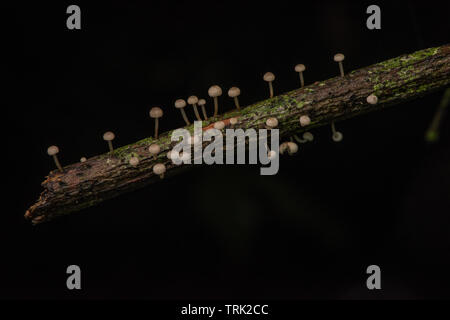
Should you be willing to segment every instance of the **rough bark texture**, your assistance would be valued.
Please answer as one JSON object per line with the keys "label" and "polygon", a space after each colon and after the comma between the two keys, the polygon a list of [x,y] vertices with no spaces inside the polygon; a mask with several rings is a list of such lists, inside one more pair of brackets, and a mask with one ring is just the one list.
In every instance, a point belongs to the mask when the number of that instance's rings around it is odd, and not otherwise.
{"label": "rough bark texture", "polygon": [[[254,129],[264,128],[267,117],[275,117],[279,120],[280,137],[284,137],[330,123],[413,99],[449,85],[450,81],[450,44],[439,47],[426,49],[402,56],[351,72],[343,77],[337,77],[301,88],[246,107],[239,111],[234,111],[202,122],[205,130],[212,126],[214,122],[221,120],[225,122],[226,128],[230,128],[229,118],[238,116],[238,124],[233,128]],[[113,152],[93,157],[82,163],[77,163],[65,166],[63,172],[57,170],[50,172],[43,184],[44,189],[38,201],[27,210],[25,217],[35,224],[43,222],[58,216],[92,206],[102,201],[139,188],[159,180],[153,173],[152,168],[155,163],[165,163],[167,170],[165,177],[175,174],[187,165],[177,166],[167,158],[167,152],[177,143],[170,140],[171,132],[167,132],[160,135],[159,139],[148,138],[120,148]],[[155,161],[147,149],[151,143],[158,143],[162,149]],[[302,129],[299,124],[300,115],[309,115],[312,124]],[[374,93],[378,98],[378,104],[374,105],[367,104],[366,97]],[[134,155],[141,161],[137,167],[131,166],[128,161]],[[193,133],[193,124],[184,128]]]}

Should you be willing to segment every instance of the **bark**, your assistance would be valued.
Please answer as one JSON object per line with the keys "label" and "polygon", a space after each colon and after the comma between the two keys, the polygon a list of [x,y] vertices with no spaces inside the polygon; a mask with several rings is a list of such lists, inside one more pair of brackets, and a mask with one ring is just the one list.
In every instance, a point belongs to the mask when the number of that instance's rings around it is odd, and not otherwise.
{"label": "bark", "polygon": [[[229,118],[238,116],[238,123],[234,128],[250,129],[261,129],[265,127],[265,122],[268,117],[275,117],[279,120],[280,137],[287,137],[314,127],[326,125],[333,121],[337,121],[404,102],[448,86],[450,82],[450,44],[439,47],[426,49],[405,55],[348,73],[343,77],[339,76],[320,82],[253,104],[239,111],[235,111],[203,121],[204,130],[211,128],[215,121],[221,120],[225,122],[226,128],[230,128]],[[27,210],[25,217],[35,224],[49,220],[57,216],[80,210],[121,194],[140,188],[160,180],[152,171],[153,164],[164,163],[166,167],[166,178],[176,174],[188,165],[176,166],[167,157],[167,152],[177,143],[170,140],[171,131],[160,135],[159,139],[148,138],[117,149],[112,152],[93,157],[82,163],[77,163],[65,166],[63,172],[54,169],[42,184],[44,189],[38,201]],[[162,152],[155,159],[148,151],[148,146],[153,143],[159,143]],[[312,125],[300,128],[299,119],[300,115],[309,115]],[[379,98],[376,105],[367,104],[366,97],[373,93]],[[138,157],[140,161],[138,166],[132,167],[127,160],[134,156]],[[193,125],[184,127],[193,133]]]}

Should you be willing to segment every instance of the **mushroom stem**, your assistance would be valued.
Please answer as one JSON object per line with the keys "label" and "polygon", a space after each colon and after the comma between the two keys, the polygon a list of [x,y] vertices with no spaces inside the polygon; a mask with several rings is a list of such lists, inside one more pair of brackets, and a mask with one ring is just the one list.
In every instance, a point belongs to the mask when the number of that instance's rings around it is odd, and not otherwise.
{"label": "mushroom stem", "polygon": [[236,97],[238,96],[234,97],[234,102],[236,107],[240,112],[240,107],[238,97]]}
{"label": "mushroom stem", "polygon": [[196,117],[199,121],[203,121],[202,120],[198,112],[197,105],[195,102],[193,105],[194,111]]}
{"label": "mushroom stem", "polygon": [[337,62],[339,63],[339,66],[341,77],[344,77],[344,70],[342,61]]}
{"label": "mushroom stem", "polygon": [[183,118],[187,125],[190,125],[190,123],[185,112],[183,108],[180,108],[181,113]]}
{"label": "mushroom stem", "polygon": [[332,137],[333,141],[338,142],[340,142],[343,138],[343,136],[341,132],[337,131],[336,132],[335,125],[334,121],[332,121],[331,124],[332,133]]}
{"label": "mushroom stem", "polygon": [[159,123],[159,119],[157,118],[155,118],[155,135],[154,133],[155,139],[158,139],[158,135]]}
{"label": "mushroom stem", "polygon": [[108,142],[107,140],[110,152],[113,152],[113,148],[112,141],[108,140]]}
{"label": "mushroom stem", "polygon": [[300,81],[301,83],[301,87],[304,87],[304,81],[303,72],[299,72]]}
{"label": "mushroom stem", "polygon": [[274,94],[273,88],[272,81],[269,81],[269,88],[270,94],[270,98],[272,98]]}
{"label": "mushroom stem", "polygon": [[209,120],[208,119],[205,107],[203,104],[201,107],[203,115],[205,120]]}
{"label": "mushroom stem", "polygon": [[212,99],[214,99],[214,116],[215,118],[218,114],[218,97],[216,96]]}
{"label": "mushroom stem", "polygon": [[56,165],[58,169],[59,169],[62,173],[63,169],[56,154],[52,156],[54,157],[53,158]]}

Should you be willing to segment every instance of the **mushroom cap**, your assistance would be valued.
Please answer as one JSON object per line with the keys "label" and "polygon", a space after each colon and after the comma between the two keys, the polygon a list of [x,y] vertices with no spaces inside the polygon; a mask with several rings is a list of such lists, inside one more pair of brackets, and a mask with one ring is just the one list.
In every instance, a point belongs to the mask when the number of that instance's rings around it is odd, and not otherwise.
{"label": "mushroom cap", "polygon": [[161,118],[163,115],[163,110],[161,108],[157,107],[154,107],[150,110],[149,114],[151,118]]}
{"label": "mushroom cap", "polygon": [[195,104],[199,102],[197,101],[199,101],[197,96],[190,96],[189,98],[188,96],[187,103],[190,104]]}
{"label": "mushroom cap", "polygon": [[208,94],[210,97],[214,97],[221,96],[222,94],[222,89],[218,86],[216,85],[211,86],[208,90]]}
{"label": "mushroom cap", "polygon": [[159,153],[161,150],[160,146],[157,144],[151,144],[148,149],[148,152],[149,150],[150,154],[155,155],[159,154]]}
{"label": "mushroom cap", "polygon": [[214,123],[214,128],[220,130],[224,129],[225,125],[226,124],[222,121],[218,121]]}
{"label": "mushroom cap", "polygon": [[298,152],[298,148],[299,149],[297,144],[293,142],[287,142],[288,152],[290,154],[294,154]]}
{"label": "mushroom cap", "polygon": [[303,135],[303,139],[307,140],[308,141],[313,141],[314,137],[312,133],[310,132],[305,132]]}
{"label": "mushroom cap", "polygon": [[311,122],[310,117],[306,115],[302,115],[299,119],[300,125],[303,127],[309,125]]}
{"label": "mushroom cap", "polygon": [[343,134],[341,132],[335,131],[337,132],[333,133],[332,138],[334,142],[338,142],[342,141],[343,137]]}
{"label": "mushroom cap", "polygon": [[165,173],[166,169],[165,165],[161,163],[160,163],[153,165],[153,171],[156,175],[160,175],[164,173]]}
{"label": "mushroom cap", "polygon": [[199,99],[198,102],[199,105],[201,106],[206,104],[206,100],[204,99]]}
{"label": "mushroom cap", "polygon": [[51,146],[47,149],[47,151],[48,155],[52,156],[58,154],[59,152],[59,148],[57,146],[53,145]]}
{"label": "mushroom cap", "polygon": [[137,166],[139,163],[139,159],[136,157],[131,157],[129,160],[129,164],[133,166]]}
{"label": "mushroom cap", "polygon": [[295,67],[295,71],[297,72],[301,72],[305,71],[305,65],[303,64],[297,64]]}
{"label": "mushroom cap", "polygon": [[269,82],[274,81],[275,77],[275,75],[271,72],[266,72],[263,76],[263,80]]}
{"label": "mushroom cap", "polygon": [[344,54],[340,53],[336,54],[334,56],[334,61],[337,62],[342,62],[345,58]]}
{"label": "mushroom cap", "polygon": [[274,128],[278,126],[278,122],[277,118],[273,117],[266,119],[266,125],[270,128]]}
{"label": "mushroom cap", "polygon": [[232,117],[234,118],[230,118],[229,121],[231,125],[233,125],[237,124],[238,120],[238,118],[236,117]]}
{"label": "mushroom cap", "polygon": [[277,151],[272,150],[268,152],[268,156],[269,160],[273,160],[272,159],[276,158],[277,153],[275,152]]}
{"label": "mushroom cap", "polygon": [[366,100],[367,100],[368,103],[374,105],[378,103],[378,97],[373,94],[372,94],[368,96]]}
{"label": "mushroom cap", "polygon": [[186,101],[182,99],[177,99],[175,102],[175,107],[179,109],[182,108],[186,107]]}
{"label": "mushroom cap", "polygon": [[115,134],[113,132],[109,131],[103,134],[103,139],[106,141],[111,141],[115,139]]}
{"label": "mushroom cap", "polygon": [[240,94],[241,93],[239,88],[237,87],[233,87],[229,89],[228,92],[229,97],[233,98],[239,96]]}
{"label": "mushroom cap", "polygon": [[86,157],[81,157],[80,160],[80,162],[86,162],[87,161]]}
{"label": "mushroom cap", "polygon": [[279,147],[279,151],[281,154],[285,154],[284,153],[288,148],[288,142],[283,142]]}

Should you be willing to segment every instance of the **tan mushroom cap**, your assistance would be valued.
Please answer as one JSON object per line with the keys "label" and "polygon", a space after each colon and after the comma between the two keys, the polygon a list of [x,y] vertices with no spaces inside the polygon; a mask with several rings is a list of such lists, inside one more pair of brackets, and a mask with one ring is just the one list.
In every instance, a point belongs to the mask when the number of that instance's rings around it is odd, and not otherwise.
{"label": "tan mushroom cap", "polygon": [[226,124],[222,121],[219,121],[214,123],[214,128],[218,130],[220,130],[224,129],[225,125]]}
{"label": "tan mushroom cap", "polygon": [[190,104],[194,104],[198,103],[198,97],[196,96],[190,96],[189,98],[188,96],[187,103]]}
{"label": "tan mushroom cap", "polygon": [[221,96],[222,94],[222,89],[218,86],[216,85],[211,86],[208,90],[208,94],[210,97],[214,97]]}
{"label": "tan mushroom cap", "polygon": [[288,149],[289,154],[293,154],[298,152],[298,145],[296,143],[292,142],[287,142]]}
{"label": "tan mushroom cap", "polygon": [[130,165],[135,166],[137,166],[139,163],[139,159],[136,157],[131,157],[129,160]]}
{"label": "tan mushroom cap", "polygon": [[297,72],[301,72],[305,71],[305,65],[301,64],[297,64],[295,67],[295,71]]}
{"label": "tan mushroom cap", "polygon": [[303,127],[309,125],[311,122],[310,117],[306,115],[302,115],[299,119],[300,125]]}
{"label": "tan mushroom cap", "polygon": [[81,157],[80,160],[80,162],[86,162],[87,161],[86,157]]}
{"label": "tan mushroom cap", "polygon": [[155,155],[159,154],[161,150],[160,146],[157,144],[151,144],[148,149],[148,152],[149,150],[150,154]]}
{"label": "tan mushroom cap", "polygon": [[105,133],[104,132],[103,139],[106,141],[111,141],[115,139],[115,134],[113,132],[109,131]]}
{"label": "tan mushroom cap", "polygon": [[233,125],[237,124],[238,120],[238,118],[236,117],[232,117],[234,118],[230,118],[230,120],[229,120],[231,125]]}
{"label": "tan mushroom cap", "polygon": [[186,107],[186,101],[182,99],[179,99],[175,101],[175,107],[179,109],[182,108]]}
{"label": "tan mushroom cap", "polygon": [[274,128],[278,126],[278,122],[277,118],[271,117],[266,120],[266,125],[270,128]]}
{"label": "tan mushroom cap", "polygon": [[272,72],[268,72],[264,74],[263,79],[265,81],[269,82],[274,81],[275,77],[275,76]]}
{"label": "tan mushroom cap", "polygon": [[233,98],[239,96],[240,94],[241,93],[239,88],[237,87],[233,87],[229,89],[228,92],[229,97]]}
{"label": "tan mushroom cap", "polygon": [[163,115],[163,110],[161,108],[157,107],[154,107],[150,110],[149,114],[151,118],[161,118]]}
{"label": "tan mushroom cap", "polygon": [[378,103],[378,97],[373,94],[372,94],[368,96],[366,100],[367,100],[368,103],[374,105]]}
{"label": "tan mushroom cap", "polygon": [[153,171],[156,175],[160,175],[166,172],[166,168],[164,164],[160,163],[153,165]]}
{"label": "tan mushroom cap", "polygon": [[51,156],[55,155],[59,153],[59,148],[57,146],[53,145],[54,146],[50,146],[47,150],[48,155]]}
{"label": "tan mushroom cap", "polygon": [[206,100],[204,99],[199,99],[198,101],[198,105],[200,105],[201,106],[206,104]]}
{"label": "tan mushroom cap", "polygon": [[345,58],[344,54],[340,53],[336,54],[334,56],[334,61],[337,62],[342,62]]}

